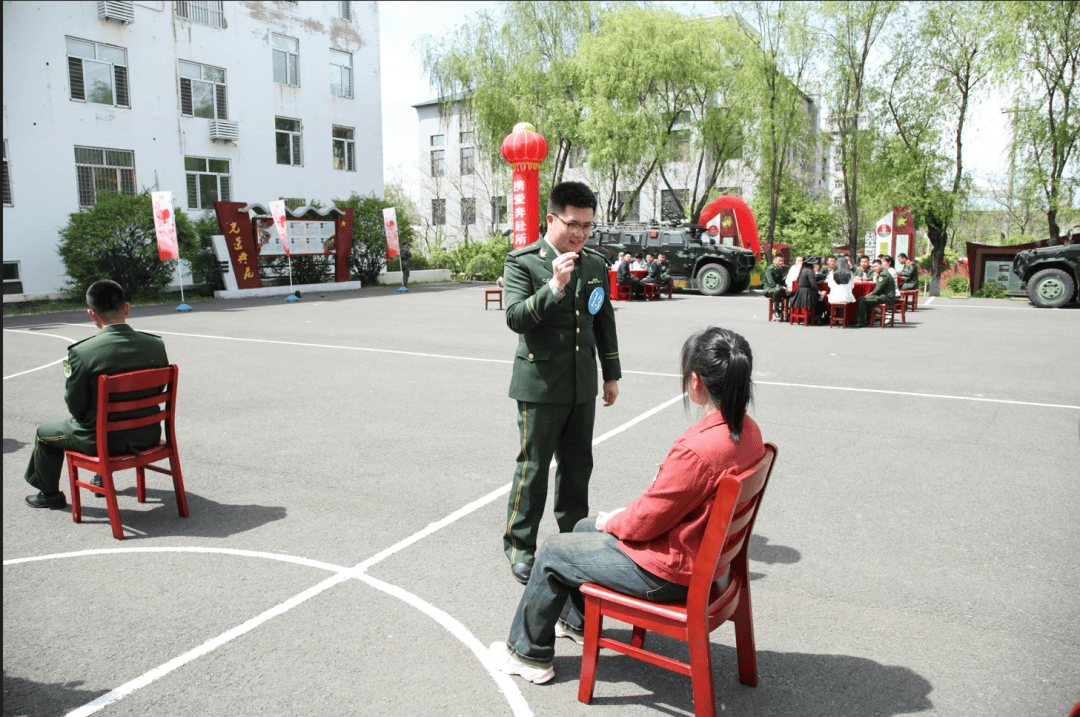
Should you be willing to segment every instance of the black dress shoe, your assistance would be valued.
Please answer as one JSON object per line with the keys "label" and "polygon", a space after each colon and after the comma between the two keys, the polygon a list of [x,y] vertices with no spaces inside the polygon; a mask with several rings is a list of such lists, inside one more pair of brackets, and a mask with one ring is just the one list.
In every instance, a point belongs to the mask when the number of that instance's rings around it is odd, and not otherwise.
{"label": "black dress shoe", "polygon": [[[95,475],[91,482],[92,485],[98,488],[103,488],[103,483],[102,479],[100,475]],[[96,497],[104,499],[105,497],[104,493],[95,493]]]}
{"label": "black dress shoe", "polygon": [[520,583],[524,585],[528,584],[531,574],[533,564],[529,563],[513,563],[511,569],[512,573],[515,579]]}
{"label": "black dress shoe", "polygon": [[45,508],[59,510],[66,508],[67,506],[66,498],[63,492],[58,492],[50,495],[40,492],[34,496],[28,496],[24,499],[28,505],[33,508]]}

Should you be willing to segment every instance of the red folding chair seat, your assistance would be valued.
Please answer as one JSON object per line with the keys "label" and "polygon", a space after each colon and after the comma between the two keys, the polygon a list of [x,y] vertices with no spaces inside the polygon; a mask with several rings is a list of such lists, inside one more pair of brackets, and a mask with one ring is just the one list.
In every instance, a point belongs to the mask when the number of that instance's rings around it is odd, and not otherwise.
{"label": "red folding chair seat", "polygon": [[[612,649],[629,656],[691,677],[695,712],[698,717],[715,717],[715,703],[709,634],[729,619],[734,623],[740,682],[754,686],[758,681],[747,555],[750,535],[777,453],[775,445],[767,443],[765,456],[753,467],[740,475],[723,478],[718,488],[705,534],[694,564],[686,602],[656,603],[618,593],[591,583],[585,583],[580,589],[585,598],[585,636],[578,699],[586,704],[592,700],[600,646]],[[688,643],[689,664],[643,649],[646,631],[653,631]],[[604,616],[633,625],[631,643],[626,643],[601,636]],[[727,585],[720,590],[714,583],[727,571]]]}
{"label": "red folding chair seat", "polygon": [[[145,503],[145,471],[150,470],[171,476],[180,517],[189,515],[175,438],[175,403],[178,366],[172,365],[165,368],[144,370],[111,376],[99,375],[96,435],[97,457],[73,451],[65,451],[72,496],[71,508],[74,522],[82,521],[80,487],[105,496],[113,535],[118,540],[124,537],[119,512],[113,474],[131,468],[136,469],[138,503]],[[108,433],[165,422],[164,441],[158,445],[132,454],[110,456],[108,445]],[[120,420],[109,420],[112,414],[157,406],[164,403],[164,407],[147,416]],[[102,487],[78,479],[80,467],[102,476]],[[150,396],[132,398],[123,394],[144,392],[158,390]],[[169,470],[151,464],[165,460],[169,462]]]}

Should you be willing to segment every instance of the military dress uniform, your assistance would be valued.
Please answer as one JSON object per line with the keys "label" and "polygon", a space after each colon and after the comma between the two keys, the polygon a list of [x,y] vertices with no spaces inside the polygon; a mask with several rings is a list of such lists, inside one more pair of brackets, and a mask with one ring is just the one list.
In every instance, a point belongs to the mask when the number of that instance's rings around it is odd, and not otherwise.
{"label": "military dress uniform", "polygon": [[863,324],[867,322],[871,305],[896,303],[896,283],[890,272],[882,271],[878,276],[876,285],[870,294],[858,299],[856,318],[856,324]]}
{"label": "military dress uniform", "polygon": [[855,269],[853,273],[857,281],[874,281],[874,273],[872,269],[868,269],[864,270],[860,269]]}
{"label": "military dress uniform", "polygon": [[504,550],[511,563],[532,563],[536,551],[537,533],[546,503],[549,465],[554,455],[556,463],[554,512],[561,532],[571,532],[576,523],[588,515],[588,488],[592,467],[592,436],[598,390],[597,369],[598,356],[604,381],[621,379],[621,372],[614,316],[605,261],[601,255],[586,247],[581,250],[570,280],[558,297],[549,282],[553,277],[552,261],[560,254],[544,238],[507,255],[504,271],[507,324],[519,337],[508,396],[517,400],[520,447],[508,505]]}
{"label": "military dress uniform", "polygon": [[[68,357],[63,363],[66,380],[65,399],[71,417],[42,424],[37,429],[34,448],[24,477],[29,484],[46,494],[57,493],[64,462],[64,450],[72,450],[92,455],[96,454],[97,389],[99,375],[113,375],[139,370],[165,367],[169,365],[163,341],[160,337],[136,331],[125,323],[107,324],[93,337],[68,346]],[[160,423],[113,433],[109,437],[110,453],[129,453],[156,445],[160,442]],[[148,415],[160,409],[154,405],[147,408],[113,414],[114,418],[122,419]],[[123,394],[130,399],[153,394],[154,390]]]}
{"label": "military dress uniform", "polygon": [[918,271],[914,262],[908,261],[898,272],[898,276],[901,284],[900,290],[909,290],[918,288]]}
{"label": "military dress uniform", "polygon": [[764,271],[763,280],[763,293],[766,297],[773,298],[782,299],[787,296],[786,282],[786,278],[788,270],[782,267],[779,267],[774,264],[770,264]]}

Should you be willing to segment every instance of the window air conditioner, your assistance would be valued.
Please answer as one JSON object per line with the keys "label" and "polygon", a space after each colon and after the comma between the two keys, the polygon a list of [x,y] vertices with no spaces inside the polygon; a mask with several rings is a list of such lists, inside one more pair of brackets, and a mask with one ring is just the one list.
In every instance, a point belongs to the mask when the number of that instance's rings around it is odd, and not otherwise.
{"label": "window air conditioner", "polygon": [[121,23],[126,24],[134,23],[134,2],[121,0],[98,0],[97,5],[99,19],[108,20],[115,20]]}
{"label": "window air conditioner", "polygon": [[234,142],[238,141],[238,122],[233,121],[215,120],[209,122],[210,137],[212,141],[220,140]]}

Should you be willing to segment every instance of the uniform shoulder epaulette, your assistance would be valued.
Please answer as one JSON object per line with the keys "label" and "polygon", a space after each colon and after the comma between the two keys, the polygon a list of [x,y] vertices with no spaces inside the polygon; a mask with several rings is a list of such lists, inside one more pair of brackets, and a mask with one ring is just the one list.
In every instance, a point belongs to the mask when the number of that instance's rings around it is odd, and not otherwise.
{"label": "uniform shoulder epaulette", "polygon": [[67,347],[69,350],[74,348],[79,345],[94,338],[96,334],[95,335],[71,344]]}
{"label": "uniform shoulder epaulette", "polygon": [[539,239],[538,241],[533,242],[526,246],[516,250],[511,251],[509,255],[514,256],[519,256],[533,252],[539,251],[542,245]]}
{"label": "uniform shoulder epaulette", "polygon": [[142,331],[138,331],[140,334],[163,340],[162,337],[148,332]]}

